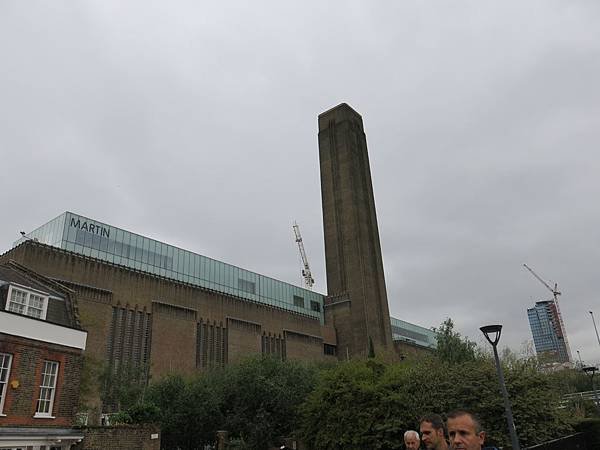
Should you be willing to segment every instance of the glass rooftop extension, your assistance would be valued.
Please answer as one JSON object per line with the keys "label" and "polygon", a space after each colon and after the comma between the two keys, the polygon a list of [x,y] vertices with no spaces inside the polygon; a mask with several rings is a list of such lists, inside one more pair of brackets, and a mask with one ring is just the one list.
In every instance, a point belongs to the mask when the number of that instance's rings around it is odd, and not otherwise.
{"label": "glass rooftop extension", "polygon": [[394,341],[403,341],[425,347],[432,348],[437,348],[436,333],[432,330],[398,319],[391,317],[392,337]]}
{"label": "glass rooftop extension", "polygon": [[191,252],[91,219],[70,212],[66,212],[26,235],[13,245],[19,245],[23,240],[33,239],[45,244],[130,268],[154,274],[216,291],[310,316],[323,323],[323,311],[324,295]]}

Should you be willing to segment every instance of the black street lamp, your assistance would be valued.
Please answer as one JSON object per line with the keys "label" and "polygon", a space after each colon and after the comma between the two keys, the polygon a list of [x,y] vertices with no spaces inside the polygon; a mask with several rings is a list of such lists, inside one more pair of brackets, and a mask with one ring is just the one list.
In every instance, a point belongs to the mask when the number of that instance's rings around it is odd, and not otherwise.
{"label": "black street lamp", "polygon": [[598,395],[597,391],[595,387],[594,378],[595,373],[598,371],[598,367],[592,366],[587,366],[582,368],[583,372],[590,376],[591,378],[592,389],[594,394],[594,398],[595,400],[594,402],[596,407],[599,411],[600,413],[600,400],[598,399]]}
{"label": "black street lamp", "polygon": [[509,431],[513,450],[520,450],[519,442],[515,427],[510,403],[504,379],[503,372],[500,362],[497,350],[497,345],[500,339],[502,325],[488,325],[480,328],[486,339],[492,345],[494,354],[496,367],[502,394],[503,396]]}

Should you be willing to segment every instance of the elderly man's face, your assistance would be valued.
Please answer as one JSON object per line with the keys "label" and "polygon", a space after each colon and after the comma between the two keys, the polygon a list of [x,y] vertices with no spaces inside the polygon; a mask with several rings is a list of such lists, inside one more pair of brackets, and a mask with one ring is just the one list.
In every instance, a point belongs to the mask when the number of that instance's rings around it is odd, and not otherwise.
{"label": "elderly man's face", "polygon": [[404,438],[405,445],[407,450],[417,450],[419,449],[420,441],[418,437],[414,435],[410,435]]}
{"label": "elderly man's face", "polygon": [[477,433],[476,425],[470,415],[463,415],[455,418],[451,418],[447,420],[448,433],[452,450],[481,450],[485,437],[485,432],[481,431]]}

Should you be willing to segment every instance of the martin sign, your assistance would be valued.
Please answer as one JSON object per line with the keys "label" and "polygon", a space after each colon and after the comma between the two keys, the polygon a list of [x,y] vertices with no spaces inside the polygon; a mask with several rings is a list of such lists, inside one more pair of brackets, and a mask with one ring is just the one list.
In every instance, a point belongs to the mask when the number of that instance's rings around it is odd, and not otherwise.
{"label": "martin sign", "polygon": [[88,223],[87,221],[81,221],[81,219],[76,219],[72,217],[70,222],[70,226],[75,228],[81,230],[98,235],[102,237],[110,238],[110,230],[104,226],[92,223]]}

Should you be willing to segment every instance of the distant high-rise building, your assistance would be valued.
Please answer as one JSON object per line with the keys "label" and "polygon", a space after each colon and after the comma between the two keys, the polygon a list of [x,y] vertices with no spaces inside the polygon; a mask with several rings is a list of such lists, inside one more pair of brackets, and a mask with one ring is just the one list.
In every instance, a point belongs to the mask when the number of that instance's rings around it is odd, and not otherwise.
{"label": "distant high-rise building", "polygon": [[531,330],[534,342],[536,353],[546,362],[570,362],[569,353],[565,337],[566,333],[561,324],[556,306],[554,300],[536,302],[535,306],[527,310]]}

